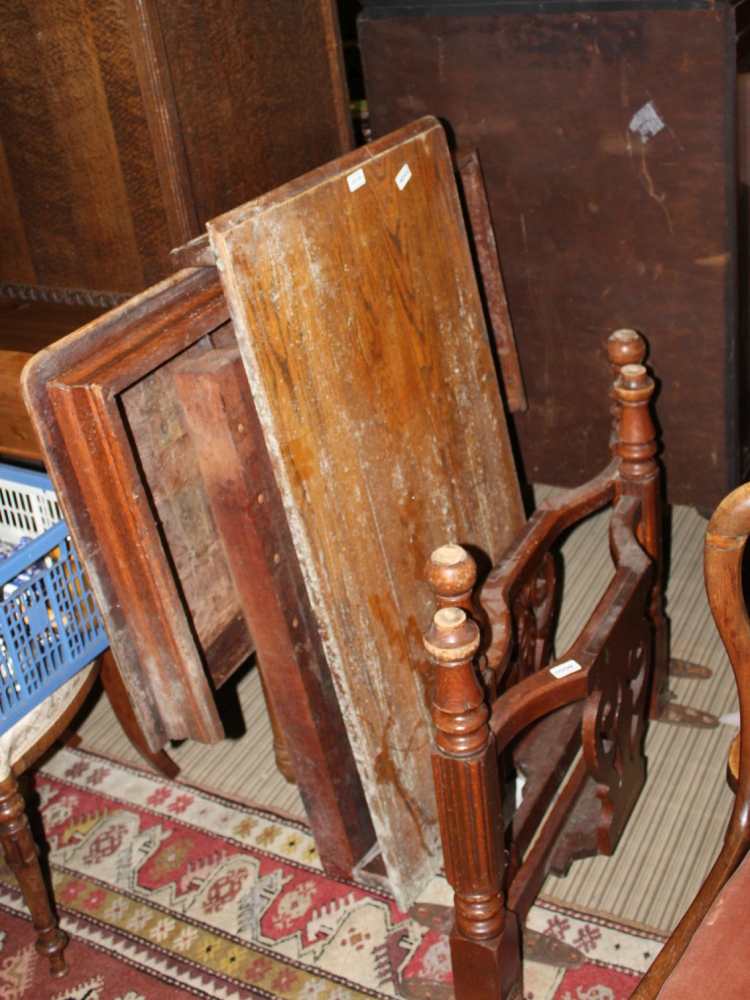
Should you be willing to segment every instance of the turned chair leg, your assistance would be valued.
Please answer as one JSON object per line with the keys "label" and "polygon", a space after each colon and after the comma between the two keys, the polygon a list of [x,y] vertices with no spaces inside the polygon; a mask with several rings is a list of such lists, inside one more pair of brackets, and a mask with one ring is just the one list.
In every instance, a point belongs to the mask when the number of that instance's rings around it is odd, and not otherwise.
{"label": "turned chair leg", "polygon": [[36,945],[37,951],[49,959],[51,974],[56,977],[64,975],[67,970],[64,953],[69,937],[59,928],[39,861],[38,851],[31,832],[26,814],[24,801],[19,791],[15,778],[12,774],[0,783],[0,838],[6,860],[18,879],[25,903],[31,913],[33,925],[38,934]]}

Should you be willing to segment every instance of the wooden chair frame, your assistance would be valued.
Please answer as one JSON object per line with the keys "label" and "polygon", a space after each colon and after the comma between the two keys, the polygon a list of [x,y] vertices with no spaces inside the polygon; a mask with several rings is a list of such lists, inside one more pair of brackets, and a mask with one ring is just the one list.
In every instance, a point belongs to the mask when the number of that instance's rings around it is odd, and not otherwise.
{"label": "wooden chair frame", "polygon": [[[476,566],[460,546],[445,546],[434,553],[427,570],[439,606],[424,642],[436,669],[433,715],[436,731],[433,763],[446,873],[456,895],[451,946],[457,1000],[506,1000],[522,996],[520,927],[548,871],[564,872],[574,858],[613,851],[645,780],[644,736],[647,716],[657,714],[666,696],[668,661],[668,624],[663,607],[660,482],[655,429],[649,409],[655,386],[642,364],[646,346],[634,331],[618,331],[609,340],[609,358],[617,377],[614,388],[612,462],[595,480],[542,504],[501,563],[491,571],[474,598]],[[561,662],[550,661],[556,587],[551,547],[567,528],[609,503],[613,509],[609,533],[615,575],[586,625]],[[528,774],[524,800],[511,818],[505,786],[506,770],[514,765]]]}
{"label": "wooden chair frame", "polygon": [[681,959],[726,883],[743,862],[750,848],[750,690],[750,625],[742,586],[742,562],[750,530],[750,484],[736,489],[720,503],[709,522],[704,545],[704,569],[707,594],[716,625],[729,657],[739,694],[741,729],[738,739],[739,749],[738,774],[731,774],[736,783],[736,798],[721,850],[699,892],[634,993],[632,1000],[654,1000]]}

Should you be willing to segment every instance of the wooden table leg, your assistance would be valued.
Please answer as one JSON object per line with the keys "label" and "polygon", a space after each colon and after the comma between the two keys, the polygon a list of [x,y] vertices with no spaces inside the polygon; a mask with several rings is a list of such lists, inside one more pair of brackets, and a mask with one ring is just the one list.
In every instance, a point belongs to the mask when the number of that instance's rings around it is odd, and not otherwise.
{"label": "wooden table leg", "polygon": [[262,690],[272,730],[275,762],[278,769],[288,783],[297,784],[290,750],[284,732],[272,703],[268,696],[262,671],[259,670]]}
{"label": "wooden table leg", "polygon": [[334,877],[347,877],[375,844],[374,831],[325,656],[318,623],[314,617],[244,368],[236,348],[211,350],[174,368],[173,376],[198,460],[209,505],[253,642],[275,737],[276,762],[283,774],[285,766],[278,739],[282,734],[292,771],[307,812],[324,870]]}
{"label": "wooden table leg", "polygon": [[37,951],[49,959],[51,974],[56,977],[64,975],[67,970],[64,953],[69,937],[59,928],[52,906],[50,895],[40,866],[37,847],[33,839],[26,814],[24,801],[19,791],[15,777],[11,774],[0,783],[0,836],[6,861],[18,879],[25,903],[31,913],[33,925],[38,934],[36,944]]}
{"label": "wooden table leg", "polygon": [[164,750],[151,751],[134,713],[116,662],[109,648],[101,657],[101,678],[104,689],[112,707],[113,711],[128,739],[144,760],[157,770],[167,779],[174,780],[179,773],[179,767]]}

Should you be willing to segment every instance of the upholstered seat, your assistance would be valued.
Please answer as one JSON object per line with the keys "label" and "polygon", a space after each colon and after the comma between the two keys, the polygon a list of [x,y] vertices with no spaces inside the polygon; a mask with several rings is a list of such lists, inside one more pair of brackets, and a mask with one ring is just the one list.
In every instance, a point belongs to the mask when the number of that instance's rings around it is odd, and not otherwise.
{"label": "upholstered seat", "polygon": [[750,995],[750,872],[750,861],[746,858],[721,891],[695,934],[677,966],[665,982],[659,994],[659,1000],[703,1000],[708,997],[724,1000],[746,1000]]}
{"label": "upholstered seat", "polygon": [[10,728],[0,734],[0,781],[7,780],[15,766],[55,725],[76,698],[82,687],[86,684],[95,668],[93,663],[80,671]]}

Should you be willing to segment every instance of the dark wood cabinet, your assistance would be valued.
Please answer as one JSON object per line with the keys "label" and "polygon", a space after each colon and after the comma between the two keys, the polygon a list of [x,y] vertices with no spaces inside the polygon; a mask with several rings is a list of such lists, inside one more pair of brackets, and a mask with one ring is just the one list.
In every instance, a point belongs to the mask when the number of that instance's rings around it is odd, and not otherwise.
{"label": "dark wood cabinet", "polygon": [[111,305],[124,294],[137,291],[170,273],[169,250],[200,233],[206,220],[342,153],[352,142],[334,0],[0,0],[0,293],[6,297]]}
{"label": "dark wood cabinet", "polygon": [[740,476],[746,434],[741,421],[741,401],[747,385],[744,338],[740,333],[743,258],[738,255],[737,113],[735,84],[747,4],[688,2],[467,2],[365,0],[359,28],[372,125],[378,136],[421,114],[432,113],[446,121],[460,144],[479,148],[529,402],[528,412],[514,416],[526,477],[568,486],[593,473],[607,461],[606,404],[597,388],[597,346],[609,330],[634,326],[648,338],[653,366],[661,375],[658,405],[670,499],[711,509]]}

